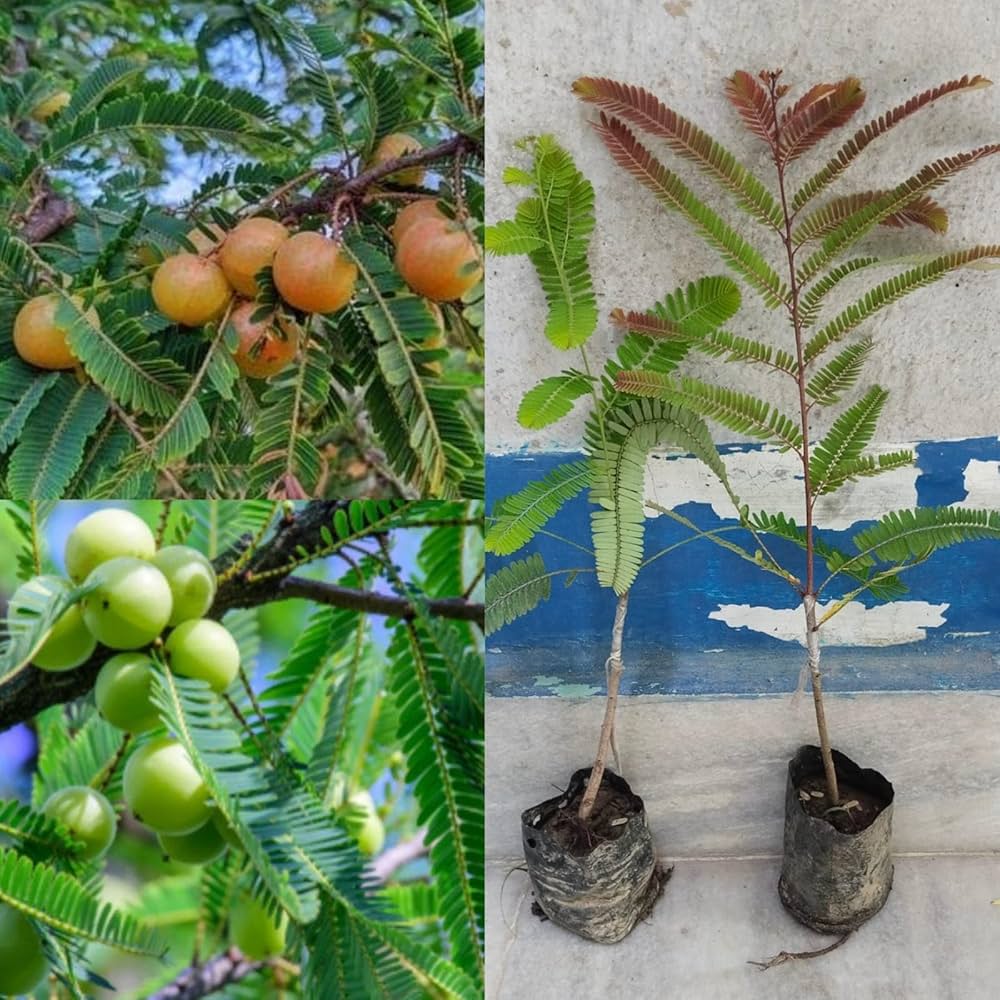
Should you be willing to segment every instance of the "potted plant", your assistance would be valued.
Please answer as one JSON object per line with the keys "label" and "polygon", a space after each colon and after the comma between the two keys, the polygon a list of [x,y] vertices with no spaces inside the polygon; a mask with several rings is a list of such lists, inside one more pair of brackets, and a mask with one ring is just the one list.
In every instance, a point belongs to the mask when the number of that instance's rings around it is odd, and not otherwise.
{"label": "potted plant", "polygon": [[[549,570],[538,552],[504,564],[487,581],[487,633],[493,632],[549,598],[553,578],[596,572],[599,583],[616,593],[616,605],[606,666],[608,696],[592,766],[575,771],[564,793],[526,809],[522,815],[522,838],[528,870],[540,909],[556,923],[590,940],[609,943],[623,939],[656,902],[667,876],[656,860],[642,802],[622,776],[607,769],[609,754],[616,756],[614,725],[623,664],[622,648],[629,593],[641,568],[664,552],[643,559],[643,471],[648,451],[669,444],[698,455],[726,481],[704,420],[691,411],[670,403],[631,399],[614,386],[620,372],[641,367],[663,373],[671,372],[688,351],[688,340],[655,340],[641,331],[627,333],[616,356],[597,375],[586,347],[598,318],[587,255],[594,223],[592,186],[550,135],[523,141],[532,158],[530,171],[512,167],[505,172],[506,182],[527,187],[533,192],[519,204],[515,217],[487,229],[486,246],[494,254],[528,254],[536,270],[549,304],[545,335],[556,348],[577,354],[580,366],[543,379],[524,396],[517,413],[520,424],[535,430],[567,416],[578,399],[590,397],[583,445],[588,460],[566,462],[494,506],[486,541],[488,552],[508,557],[530,543],[569,500],[590,488],[594,565]],[[731,278],[715,277],[696,281],[668,296],[660,309],[663,319],[692,340],[714,335],[739,306],[739,290]]]}
{"label": "potted plant", "polygon": [[[766,400],[719,383],[632,364],[615,374],[614,389],[630,396],[682,408],[798,455],[803,496],[794,517],[735,502],[741,523],[753,536],[757,551],[741,553],[787,581],[800,597],[819,746],[802,746],[789,763],[780,898],[792,915],[819,932],[848,933],[880,910],[891,888],[893,870],[890,847],[894,787],[879,772],[861,767],[832,747],[826,720],[819,647],[825,623],[862,595],[888,600],[906,592],[901,575],[939,549],[967,539],[1000,537],[1000,513],[958,506],[890,511],[853,537],[853,550],[833,545],[817,531],[818,502],[846,484],[913,463],[912,452],[866,453],[889,394],[876,384],[859,395],[853,391],[876,344],[870,336],[852,336],[877,311],[954,270],[1000,256],[1000,244],[941,252],[888,260],[867,249],[863,255],[844,256],[878,226],[919,226],[942,234],[948,214],[930,194],[962,170],[1000,151],[1000,144],[985,145],[931,163],[891,189],[838,196],[816,208],[815,199],[852,164],[865,147],[901,121],[943,95],[977,89],[990,83],[980,76],[966,76],[924,92],[864,125],[806,182],[791,184],[797,160],[830,132],[847,124],[863,105],[865,93],[856,77],[815,85],[791,105],[779,70],[753,76],[740,70],[726,81],[726,94],[751,134],[765,145],[774,168],[776,194],[701,129],[642,89],[605,79],[581,78],[573,87],[579,97],[602,111],[593,126],[617,164],[652,190],[662,204],[684,216],[769,307],[786,315],[790,337],[784,346],[716,330],[695,336],[655,312],[615,312],[617,325],[664,343],[680,344],[726,361],[762,366],[789,388],[795,415],[785,413],[780,393]],[[721,184],[772,239],[782,264],[775,267],[637,139],[630,125],[665,142],[667,148]],[[856,271],[908,265],[831,317],[820,319],[829,294]],[[783,564],[767,545],[778,537],[804,549],[804,560],[793,568]],[[840,412],[817,441],[816,413],[836,406]],[[664,514],[678,519],[676,513],[649,503]]]}

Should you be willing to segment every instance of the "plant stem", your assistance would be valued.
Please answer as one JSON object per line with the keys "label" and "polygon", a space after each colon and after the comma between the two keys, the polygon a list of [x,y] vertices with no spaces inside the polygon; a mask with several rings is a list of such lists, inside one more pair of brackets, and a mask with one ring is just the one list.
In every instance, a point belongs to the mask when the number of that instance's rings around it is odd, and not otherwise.
{"label": "plant stem", "polygon": [[585,793],[580,805],[578,814],[581,821],[586,821],[593,810],[597,795],[602,783],[608,753],[614,737],[614,726],[620,680],[623,669],[621,656],[623,633],[628,601],[628,591],[618,596],[614,621],[610,654],[608,661],[608,686],[605,712],[601,728],[597,753]]}
{"label": "plant stem", "polygon": [[803,331],[799,300],[801,291],[796,270],[792,232],[793,216],[788,207],[785,187],[784,164],[781,158],[781,120],[778,114],[776,89],[777,75],[773,73],[770,80],[770,93],[775,123],[774,142],[772,150],[777,175],[784,226],[781,236],[786,252],[791,300],[789,306],[794,333],[797,364],[795,373],[798,390],[801,434],[802,438],[801,457],[805,506],[806,580],[801,593],[806,620],[806,639],[816,721],[827,784],[828,796],[835,806],[840,802],[838,785],[827,728],[822,693],[822,679],[819,666],[819,639],[816,611],[813,493],[810,475],[809,407],[806,391],[806,365],[804,352]]}
{"label": "plant stem", "polygon": [[836,805],[840,802],[839,788],[826,722],[825,709],[822,697],[822,679],[819,665],[820,661],[819,636],[816,615],[816,598],[811,594],[806,594],[802,600],[805,608],[808,657],[808,667],[810,672],[814,706],[829,799]]}

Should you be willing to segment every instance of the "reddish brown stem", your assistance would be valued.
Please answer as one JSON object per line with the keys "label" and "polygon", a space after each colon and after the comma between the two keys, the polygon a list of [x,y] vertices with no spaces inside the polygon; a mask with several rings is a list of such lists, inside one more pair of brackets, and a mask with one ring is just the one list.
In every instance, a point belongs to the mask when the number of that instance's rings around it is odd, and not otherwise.
{"label": "reddish brown stem", "polygon": [[803,331],[799,302],[800,288],[796,271],[792,233],[793,218],[788,207],[785,187],[784,166],[780,156],[781,127],[777,109],[776,74],[770,77],[770,94],[775,120],[775,138],[773,153],[784,223],[783,239],[789,271],[790,300],[788,304],[793,326],[797,360],[796,381],[798,389],[802,443],[800,455],[803,472],[805,507],[806,576],[802,596],[806,619],[808,661],[816,720],[829,798],[837,805],[840,801],[838,784],[826,722],[822,691],[822,679],[819,667],[819,643],[816,610],[813,492],[810,475],[809,408],[806,391],[806,368]]}

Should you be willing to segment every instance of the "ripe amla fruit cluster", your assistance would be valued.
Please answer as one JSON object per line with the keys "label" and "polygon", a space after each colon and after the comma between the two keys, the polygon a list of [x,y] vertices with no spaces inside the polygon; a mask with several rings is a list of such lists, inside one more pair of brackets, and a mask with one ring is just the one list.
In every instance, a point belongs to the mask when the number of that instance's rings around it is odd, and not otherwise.
{"label": "ripe amla fruit cluster", "polygon": [[[155,538],[146,523],[129,511],[110,507],[88,515],[70,532],[64,554],[69,580],[43,575],[24,583],[10,599],[9,621],[31,618],[53,597],[82,583],[89,591],[57,619],[31,661],[43,670],[71,670],[89,658],[98,643],[121,652],[104,662],[95,684],[95,700],[100,715],[111,724],[129,733],[144,733],[161,723],[152,695],[156,664],[144,650],[168,630],[163,646],[163,655],[174,674],[205,680],[214,691],[223,692],[240,670],[238,643],[221,623],[203,617],[214,600],[218,581],[209,559],[189,546],[173,545],[157,550]],[[231,833],[209,806],[207,789],[182,747],[168,736],[151,741],[133,753],[125,768],[125,798],[133,812],[161,836],[161,844],[170,857],[190,863],[202,863],[220,854]],[[104,798],[89,788],[60,789],[45,805],[46,812],[62,821],[85,846],[85,858],[100,858],[113,840],[114,814]]]}
{"label": "ripe amla fruit cluster", "polygon": [[301,312],[335,313],[352,298],[358,268],[340,252],[340,245],[318,232],[304,231],[293,234],[281,223],[263,216],[244,219],[228,232],[213,224],[209,234],[197,228],[187,235],[198,252],[177,254],[167,258],[157,269],[152,282],[152,295],[159,310],[171,320],[193,328],[223,316],[235,291],[239,298],[229,314],[238,342],[233,357],[239,369],[250,378],[266,378],[279,372],[295,357],[301,336],[297,325],[275,313],[254,321],[260,289],[255,276],[263,269],[271,266],[274,285],[285,302]]}

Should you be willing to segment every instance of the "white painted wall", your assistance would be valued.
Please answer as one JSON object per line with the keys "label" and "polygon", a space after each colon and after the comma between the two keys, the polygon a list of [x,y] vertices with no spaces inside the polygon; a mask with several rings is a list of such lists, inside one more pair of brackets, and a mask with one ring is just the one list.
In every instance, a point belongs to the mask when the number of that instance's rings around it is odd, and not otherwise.
{"label": "white painted wall", "polygon": [[[601,359],[618,343],[605,318],[613,307],[645,307],[690,279],[726,270],[678,215],[661,210],[650,193],[616,168],[584,121],[594,114],[570,93],[571,82],[580,75],[606,75],[644,86],[706,129],[763,177],[767,168],[762,146],[745,133],[722,94],[722,80],[738,67],[753,71],[780,65],[794,90],[854,73],[864,81],[869,97],[849,131],[921,90],[969,72],[1000,78],[1000,9],[986,0],[842,0],[835,4],[788,0],[491,0],[487,22],[487,172],[489,221],[511,216],[519,194],[499,181],[503,166],[515,160],[514,141],[526,135],[552,131],[570,151],[596,188],[598,226],[591,252],[602,322],[590,344]],[[892,391],[878,435],[882,443],[989,436],[1000,430],[1000,351],[1000,272],[964,271],[885,310],[867,326],[881,347],[868,366],[868,379]],[[526,258],[493,258],[488,267],[488,449],[495,452],[526,447],[541,450],[578,448],[583,421],[569,420],[540,432],[527,432],[516,423],[515,411],[525,389],[577,359],[550,346],[541,334],[545,303]],[[1000,139],[1000,86],[946,99],[910,118],[870,147],[830,190],[839,194],[897,183],[934,158]],[[922,230],[880,231],[874,239],[888,253],[1000,241],[1000,161],[999,156],[960,174],[938,194],[951,216],[950,232],[936,237]],[[788,345],[788,325],[747,290],[744,308],[729,326],[735,332]],[[746,235],[765,235],[685,164],[680,171],[696,191],[713,196]],[[830,137],[801,166],[799,177],[807,178],[848,135]],[[830,305],[844,305],[884,275],[861,272]],[[733,382],[768,395],[774,382],[764,375],[733,368]],[[720,430],[719,441],[736,439]]]}

